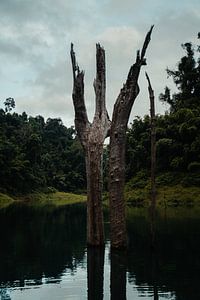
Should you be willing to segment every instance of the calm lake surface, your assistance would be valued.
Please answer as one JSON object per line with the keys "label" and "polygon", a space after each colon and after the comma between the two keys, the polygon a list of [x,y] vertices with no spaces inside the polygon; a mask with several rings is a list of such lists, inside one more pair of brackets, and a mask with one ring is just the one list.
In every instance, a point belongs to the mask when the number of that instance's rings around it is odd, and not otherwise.
{"label": "calm lake surface", "polygon": [[128,233],[129,247],[126,252],[114,252],[110,250],[108,230],[109,225],[106,221],[105,228],[107,240],[105,250],[87,249],[86,244],[86,209],[84,205],[76,205],[59,208],[48,207],[44,208],[35,208],[24,205],[16,205],[0,210],[0,300],[43,300],[88,299],[92,300],[109,299],[115,300],[134,299],[160,299],[195,300],[200,299],[200,215],[192,209],[168,209],[157,214],[155,241],[155,251],[151,247],[150,223],[148,212],[140,208],[136,209],[128,209]]}

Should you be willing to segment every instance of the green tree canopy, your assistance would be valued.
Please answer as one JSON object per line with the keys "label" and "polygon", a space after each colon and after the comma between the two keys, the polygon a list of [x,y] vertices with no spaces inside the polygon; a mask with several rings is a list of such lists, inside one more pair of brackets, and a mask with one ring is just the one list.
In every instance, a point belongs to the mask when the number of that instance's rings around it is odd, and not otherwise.
{"label": "green tree canopy", "polygon": [[[181,45],[184,50],[185,54],[178,63],[177,69],[173,70],[167,69],[167,73],[169,77],[172,77],[175,84],[178,89],[178,93],[174,93],[171,97],[169,87],[166,87],[164,93],[160,94],[160,100],[169,104],[171,111],[175,111],[181,108],[195,108],[200,105],[200,55],[199,57],[200,49],[200,45],[194,45],[190,42],[188,42]],[[200,32],[198,35],[198,40],[200,37]]]}

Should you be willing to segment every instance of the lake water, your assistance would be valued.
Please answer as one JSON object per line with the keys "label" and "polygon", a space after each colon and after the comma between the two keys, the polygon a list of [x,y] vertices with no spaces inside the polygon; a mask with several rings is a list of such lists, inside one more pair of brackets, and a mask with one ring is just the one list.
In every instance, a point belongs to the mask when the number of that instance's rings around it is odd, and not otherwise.
{"label": "lake water", "polygon": [[194,300],[200,299],[200,223],[199,214],[194,213],[192,209],[169,209],[157,215],[156,223],[155,246],[153,251],[151,247],[150,221],[147,212],[142,209],[129,209],[127,222],[129,247],[127,251],[118,252],[110,250],[109,237],[109,223],[105,223],[106,243],[105,249],[86,249],[86,210],[84,205],[75,205],[56,209],[51,207],[41,208],[35,208],[23,205],[16,205],[0,210],[0,300],[63,300],[67,299],[74,300],[82,299],[99,300],[108,299],[117,300],[128,299],[133,300],[161,299]]}

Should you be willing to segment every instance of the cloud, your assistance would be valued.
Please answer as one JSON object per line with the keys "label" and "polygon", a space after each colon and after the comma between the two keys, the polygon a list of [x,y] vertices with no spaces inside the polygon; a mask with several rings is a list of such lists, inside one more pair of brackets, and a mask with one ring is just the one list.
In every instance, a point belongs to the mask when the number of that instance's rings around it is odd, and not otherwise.
{"label": "cloud", "polygon": [[[69,125],[73,124],[74,112],[71,98],[72,86],[72,75],[69,51],[71,41],[75,46],[76,56],[81,69],[85,69],[85,97],[89,115],[92,120],[94,109],[94,99],[93,80],[95,76],[95,43],[99,42],[104,46],[106,53],[107,87],[107,104],[110,114],[112,114],[113,105],[123,83],[126,79],[131,64],[135,61],[136,51],[141,48],[145,35],[151,24],[155,23],[155,27],[147,54],[147,67],[143,68],[140,79],[141,92],[133,108],[133,115],[145,115],[149,109],[147,85],[143,70],[148,70],[157,97],[166,84],[173,88],[172,81],[167,79],[165,70],[167,66],[174,68],[177,62],[183,54],[180,44],[186,41],[194,41],[199,27],[200,16],[198,12],[200,7],[199,1],[194,0],[170,1],[159,0],[152,1],[140,0],[106,0],[102,1],[90,0],[71,1],[67,0],[11,0],[0,0],[0,57],[2,68],[0,75],[1,85],[0,99],[10,96],[15,97],[18,113],[25,110],[30,114],[41,114],[47,117],[62,117],[65,123]],[[166,109],[157,102],[157,108],[160,113]]]}
{"label": "cloud", "polygon": [[132,19],[134,19],[136,15],[136,19],[137,17],[138,10],[141,13],[143,10],[145,4],[146,6],[146,3],[148,7],[148,1],[142,0],[123,0],[125,1],[117,0],[107,0],[103,8],[105,14],[108,14],[112,19],[112,16],[116,16],[120,19],[117,21],[120,21],[125,18],[131,16],[132,16]]}

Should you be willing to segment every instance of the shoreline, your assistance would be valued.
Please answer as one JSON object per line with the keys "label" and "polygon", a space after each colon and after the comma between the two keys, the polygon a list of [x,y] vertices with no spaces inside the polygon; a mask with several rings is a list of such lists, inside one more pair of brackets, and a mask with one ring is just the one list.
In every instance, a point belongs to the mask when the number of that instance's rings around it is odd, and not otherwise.
{"label": "shoreline", "polygon": [[[51,193],[37,192],[32,193],[25,195],[11,195],[0,193],[0,209],[16,203],[27,203],[27,205],[44,207],[45,206],[53,206],[58,207],[66,205],[70,205],[80,203],[86,203],[87,199],[87,196],[73,193],[61,192],[56,191]],[[190,208],[195,207],[200,207],[200,187],[184,187],[180,185],[175,185],[171,186],[161,186],[157,187],[157,200],[156,200],[158,208],[175,207],[186,207]],[[125,198],[127,207],[148,208],[150,205],[150,190],[148,186],[143,188],[137,188],[125,190]],[[104,193],[103,198],[103,206],[108,208],[108,193]]]}

